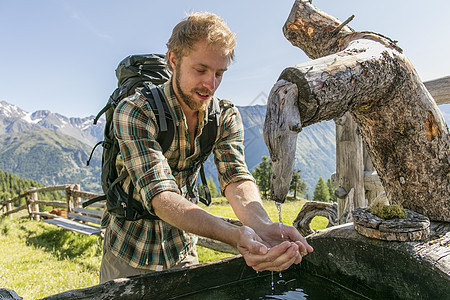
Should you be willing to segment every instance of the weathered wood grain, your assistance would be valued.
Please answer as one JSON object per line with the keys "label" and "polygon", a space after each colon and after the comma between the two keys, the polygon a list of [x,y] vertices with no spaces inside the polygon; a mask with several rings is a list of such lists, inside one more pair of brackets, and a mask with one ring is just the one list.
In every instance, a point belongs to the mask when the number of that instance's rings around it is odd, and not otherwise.
{"label": "weathered wood grain", "polygon": [[273,172],[271,180],[271,199],[280,202],[284,202],[289,189],[294,167],[295,156],[297,136],[302,129],[299,111],[297,107],[297,94],[298,90],[295,84],[290,83],[282,80],[275,84],[270,93],[267,109],[264,128],[264,136],[265,142],[268,147],[273,165]]}
{"label": "weathered wood grain", "polygon": [[[450,224],[445,222],[431,222],[431,231],[429,239],[422,241],[403,242],[382,240],[365,237],[355,230],[353,223],[332,227],[309,236],[307,241],[315,250],[311,255],[307,255],[302,263],[309,271],[334,280],[357,291],[361,287],[369,288],[369,294],[376,292],[380,294],[372,299],[446,299],[450,292]],[[442,230],[437,229],[442,226]]]}
{"label": "weathered wood grain", "polygon": [[[364,156],[362,138],[357,127],[357,125],[349,113],[348,112],[336,121],[336,165],[337,185],[347,191],[353,190],[352,207],[363,207],[367,205],[367,202],[365,198],[365,190],[364,169],[363,158]],[[339,208],[339,212],[338,216],[341,218],[343,216],[345,207],[350,205],[344,201],[349,201],[349,197],[343,198],[345,199],[338,198]]]}
{"label": "weathered wood grain", "polygon": [[317,216],[322,216],[327,218],[329,222],[327,228],[338,224],[338,220],[337,203],[333,203],[313,201],[307,201],[303,206],[297,216],[293,222],[293,226],[298,229],[303,236],[307,236],[315,232],[310,226],[312,219]]}

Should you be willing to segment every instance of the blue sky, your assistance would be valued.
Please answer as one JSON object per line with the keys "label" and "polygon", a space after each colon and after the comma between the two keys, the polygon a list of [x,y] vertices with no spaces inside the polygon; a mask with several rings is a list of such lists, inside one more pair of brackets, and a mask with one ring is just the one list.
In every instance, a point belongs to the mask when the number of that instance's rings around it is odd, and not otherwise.
{"label": "blue sky", "polygon": [[[261,93],[268,94],[283,68],[310,60],[299,49],[294,47],[283,37],[281,29],[293,5],[293,0],[226,1],[180,0],[157,1],[131,0],[18,0],[12,1],[0,0],[0,99],[16,105],[29,112],[45,109],[71,117],[83,117],[96,114],[104,105],[117,84],[114,71],[118,63],[127,55],[142,53],[166,53],[165,45],[174,25],[184,17],[187,12],[198,11],[210,11],[221,15],[237,35],[236,60],[227,72],[217,93],[219,97],[231,100],[238,105],[265,104]],[[448,31],[450,27],[450,0],[419,1],[379,0],[375,1],[351,0],[313,0],[314,5],[342,21],[354,14],[355,18],[349,25],[357,31],[373,31],[399,41],[398,45],[403,49],[424,81],[450,75],[450,35]]]}

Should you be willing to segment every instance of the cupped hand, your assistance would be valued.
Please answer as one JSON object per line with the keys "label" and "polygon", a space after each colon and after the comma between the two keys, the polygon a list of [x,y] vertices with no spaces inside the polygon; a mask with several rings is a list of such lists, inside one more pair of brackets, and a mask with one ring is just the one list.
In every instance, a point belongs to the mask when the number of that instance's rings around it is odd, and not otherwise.
{"label": "cupped hand", "polygon": [[237,247],[248,265],[257,271],[281,271],[289,268],[292,264],[296,264],[300,263],[302,255],[301,256],[300,246],[304,247],[304,243],[289,241],[291,235],[296,236],[286,230],[286,237],[280,235],[280,228],[278,232],[279,237],[274,234],[278,231],[269,228],[268,231],[272,231],[272,234],[268,233],[265,233],[266,239],[261,238],[252,228],[245,226],[239,227],[239,237]]}
{"label": "cupped hand", "polygon": [[277,222],[266,225],[260,228],[256,231],[257,235],[262,239],[265,244],[270,246],[270,247],[278,245],[284,241],[288,241],[297,244],[300,255],[304,256],[311,252],[313,252],[313,248],[309,245],[306,239],[299,233],[297,229],[292,226],[285,225]]}

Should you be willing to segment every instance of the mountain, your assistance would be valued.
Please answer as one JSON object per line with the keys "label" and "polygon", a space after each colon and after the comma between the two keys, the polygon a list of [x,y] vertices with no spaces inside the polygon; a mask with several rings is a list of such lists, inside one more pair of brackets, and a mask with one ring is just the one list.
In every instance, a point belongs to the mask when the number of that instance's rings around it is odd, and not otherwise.
{"label": "mountain", "polygon": [[[14,105],[1,100],[0,105],[0,169],[48,185],[58,184],[75,183],[81,184],[82,189],[91,192],[100,192],[101,149],[95,151],[90,166],[86,166],[86,162],[92,149],[93,144],[103,139],[104,119],[100,119],[98,125],[93,125],[93,116],[82,118],[70,118],[44,110],[28,113]],[[326,180],[335,170],[335,126],[333,121],[327,121],[307,127],[298,135],[295,168],[301,170],[302,180],[306,182],[311,196],[320,176]],[[263,127],[266,110],[266,105],[239,106],[245,130],[245,155],[248,168],[252,170],[259,164],[262,156],[269,156],[268,150],[263,140]],[[211,156],[205,164],[205,172],[207,177],[212,177],[218,187],[217,173]],[[450,105],[439,106],[448,124],[450,113]]]}
{"label": "mountain", "polygon": [[95,126],[93,124],[94,116],[82,118],[69,118],[62,115],[45,110],[41,110],[31,113],[26,112],[20,108],[4,101],[0,101],[0,135],[5,134],[10,134],[24,132],[30,130],[50,129],[77,139],[82,142],[88,145],[93,145],[97,142],[102,139],[104,119],[99,119],[99,125]]}

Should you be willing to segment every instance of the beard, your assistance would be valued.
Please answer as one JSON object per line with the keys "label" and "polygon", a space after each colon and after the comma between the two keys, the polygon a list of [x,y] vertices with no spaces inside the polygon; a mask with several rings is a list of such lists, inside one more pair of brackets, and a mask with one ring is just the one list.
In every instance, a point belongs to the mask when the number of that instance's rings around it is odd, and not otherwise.
{"label": "beard", "polygon": [[180,73],[181,73],[178,69],[175,75],[175,84],[178,92],[181,99],[180,100],[184,102],[191,110],[196,111],[206,111],[207,107],[208,107],[213,95],[213,93],[207,89],[205,88],[194,88],[190,91],[192,95],[196,93],[198,93],[202,95],[209,95],[211,96],[208,101],[204,101],[196,102],[191,95],[185,93],[181,87],[180,80]]}

